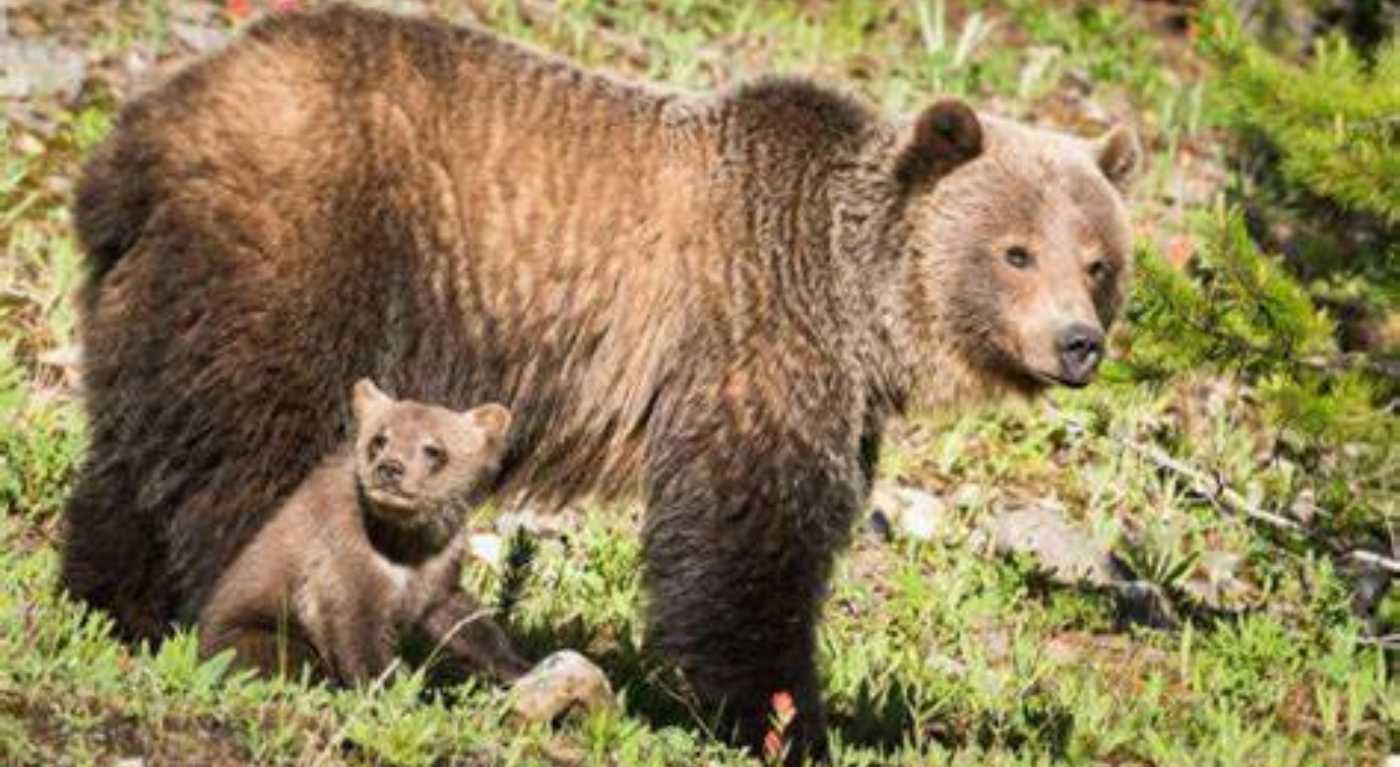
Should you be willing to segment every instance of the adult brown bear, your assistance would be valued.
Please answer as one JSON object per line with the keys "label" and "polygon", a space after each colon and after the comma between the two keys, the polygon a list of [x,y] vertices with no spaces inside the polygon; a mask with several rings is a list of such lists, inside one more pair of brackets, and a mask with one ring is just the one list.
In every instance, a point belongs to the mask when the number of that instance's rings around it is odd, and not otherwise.
{"label": "adult brown bear", "polygon": [[1121,129],[1091,142],[976,115],[959,101],[938,102],[910,121],[886,118],[862,102],[802,79],[764,79],[712,94],[669,91],[594,74],[480,31],[342,7],[261,22],[235,43],[130,105],[81,180],[75,215],[91,268],[81,302],[91,447],[68,508],[62,582],[75,596],[112,613],[125,636],[154,639],[198,612],[212,585],[276,507],[346,435],[350,383],[371,376],[396,396],[460,407],[497,400],[516,412],[499,486],[560,500],[590,491],[609,498],[637,490],[644,499],[650,640],[733,718],[741,743],[757,743],[771,692],[788,689],[797,700],[794,757],[822,750],[824,722],[812,653],[824,585],[869,490],[885,418],[911,407],[1090,380],[1123,295],[1130,236],[1120,192],[1139,160],[1136,139]]}

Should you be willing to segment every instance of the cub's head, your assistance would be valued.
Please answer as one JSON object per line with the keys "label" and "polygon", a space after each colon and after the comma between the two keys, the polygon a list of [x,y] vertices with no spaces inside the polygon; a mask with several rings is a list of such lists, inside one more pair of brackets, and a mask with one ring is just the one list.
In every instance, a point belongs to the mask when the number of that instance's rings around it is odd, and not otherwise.
{"label": "cub's head", "polygon": [[1091,141],[974,113],[960,101],[948,100],[928,108],[907,127],[896,146],[895,170],[905,195],[899,230],[909,266],[906,300],[916,398],[926,403],[995,390],[1034,394],[1049,385],[1083,386],[1091,381],[1105,353],[1105,335],[1124,303],[1132,239],[1123,198],[1140,164],[1141,150],[1133,131],[1118,127]]}
{"label": "cub's head", "polygon": [[355,422],[355,472],[362,491],[377,515],[401,524],[418,524],[421,517],[435,515],[480,489],[494,476],[505,447],[505,438],[511,419],[510,411],[498,404],[487,404],[462,412],[412,401],[391,399],[369,380],[363,378],[352,387],[352,404]]}

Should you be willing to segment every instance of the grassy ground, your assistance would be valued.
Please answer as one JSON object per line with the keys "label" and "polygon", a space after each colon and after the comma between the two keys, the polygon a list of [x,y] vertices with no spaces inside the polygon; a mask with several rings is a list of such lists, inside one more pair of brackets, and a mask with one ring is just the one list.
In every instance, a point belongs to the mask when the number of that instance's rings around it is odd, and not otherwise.
{"label": "grassy ground", "polygon": [[[1158,445],[1257,500],[1306,485],[1305,470],[1281,454],[1243,383],[1201,373],[1150,386],[1111,382],[1034,405],[993,408],[901,425],[882,467],[882,481],[924,489],[945,499],[949,510],[931,541],[888,540],[864,530],[837,573],[820,644],[839,764],[1379,765],[1400,744],[1400,663],[1368,638],[1351,608],[1355,585],[1324,553],[1224,513],[1124,444]],[[636,508],[590,509],[566,543],[542,542],[509,621],[530,657],[573,646],[599,660],[622,695],[622,710],[526,727],[509,719],[504,692],[478,683],[437,689],[408,674],[379,689],[337,692],[292,681],[260,682],[197,659],[185,634],[156,649],[114,643],[104,617],[85,613],[55,591],[59,511],[83,442],[83,424],[62,350],[74,340],[70,296],[81,267],[65,206],[79,158],[104,133],[123,94],[245,20],[219,3],[112,0],[22,3],[8,14],[8,32],[18,38],[56,42],[87,65],[76,93],[8,99],[0,141],[0,616],[0,765],[325,764],[741,764],[741,756],[714,744],[674,671],[642,653]],[[911,109],[939,91],[963,94],[996,111],[1092,134],[1112,118],[1132,118],[1146,138],[1152,163],[1134,199],[1139,236],[1179,263],[1193,247],[1187,217],[1210,204],[1230,175],[1205,111],[1212,73],[1193,53],[1191,28],[1166,4],[977,3],[765,2],[602,0],[511,2],[377,3],[478,21],[593,64],[698,88],[762,71],[800,71],[842,80],[892,110]],[[1221,599],[1176,601],[1178,619],[1166,630],[1126,625],[1115,597],[1092,588],[1060,585],[1026,559],[992,557],[977,530],[990,514],[1030,501],[1055,503],[1130,561],[1138,575],[1170,591],[1224,573],[1233,588]],[[503,579],[488,567],[473,567],[466,578],[486,596],[499,595]],[[1366,512],[1396,520],[1395,496],[1369,498]]]}

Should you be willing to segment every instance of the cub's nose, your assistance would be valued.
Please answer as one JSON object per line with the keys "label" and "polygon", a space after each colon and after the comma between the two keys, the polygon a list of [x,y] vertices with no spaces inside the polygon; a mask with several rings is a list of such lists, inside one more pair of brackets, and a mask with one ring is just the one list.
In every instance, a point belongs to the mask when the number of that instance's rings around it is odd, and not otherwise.
{"label": "cub's nose", "polygon": [[401,462],[394,460],[385,460],[374,466],[374,476],[376,483],[382,486],[395,486],[400,482],[405,472],[405,467]]}
{"label": "cub's nose", "polygon": [[1074,323],[1060,331],[1056,338],[1056,348],[1059,358],[1063,381],[1072,386],[1083,386],[1089,382],[1103,356],[1104,334],[1099,328],[1083,323]]}

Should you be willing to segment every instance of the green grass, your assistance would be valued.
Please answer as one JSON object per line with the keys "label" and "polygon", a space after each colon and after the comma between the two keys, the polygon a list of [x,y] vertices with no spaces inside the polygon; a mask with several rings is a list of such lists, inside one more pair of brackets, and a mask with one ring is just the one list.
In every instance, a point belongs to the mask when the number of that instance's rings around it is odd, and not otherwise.
{"label": "green grass", "polygon": [[[1122,445],[1125,440],[1161,446],[1249,495],[1277,505],[1308,492],[1324,498],[1326,477],[1275,449],[1278,438],[1239,381],[1201,372],[1149,385],[1109,383],[1035,404],[999,406],[900,425],[882,462],[882,478],[961,499],[944,534],[929,542],[886,542],[863,530],[837,572],[819,649],[839,765],[946,764],[1378,765],[1400,740],[1400,689],[1396,657],[1367,642],[1349,606],[1352,584],[1315,545],[1279,537],[1217,508]],[[350,691],[230,674],[221,659],[199,662],[192,637],[183,634],[154,650],[115,643],[106,618],[85,613],[55,589],[59,512],[83,444],[83,421],[62,371],[43,354],[71,342],[75,318],[68,298],[81,270],[65,199],[80,157],[109,127],[115,94],[95,85],[75,108],[46,105],[58,128],[46,136],[0,126],[0,499],[0,765],[108,764],[132,756],[153,764],[481,764],[716,765],[749,763],[713,740],[677,672],[643,653],[636,508],[592,508],[568,546],[542,543],[508,622],[522,649],[533,659],[567,646],[602,664],[622,698],[621,712],[572,716],[556,726],[522,726],[509,717],[505,692],[480,682],[434,689],[418,674],[403,674],[379,689]],[[699,88],[761,71],[804,71],[842,80],[892,110],[911,109],[941,91],[962,94],[1014,115],[1057,115],[1067,79],[1087,78],[1108,112],[1137,116],[1154,159],[1154,174],[1138,193],[1134,210],[1149,241],[1178,231],[1164,191],[1189,172],[1177,159],[1184,142],[1209,142],[1201,110],[1210,74],[1150,29],[1139,5],[1012,2],[819,3],[571,0],[543,20],[499,1],[473,4],[489,25],[583,61]],[[1221,607],[1191,611],[1174,631],[1123,627],[1109,594],[1055,585],[1026,560],[991,557],[976,532],[981,521],[1007,503],[1052,499],[1104,540],[1119,542],[1140,575],[1172,587],[1195,575],[1210,552],[1239,553],[1242,590]],[[169,6],[147,0],[106,4],[110,20],[86,33],[83,19],[66,19],[63,34],[110,58],[138,50],[178,59]],[[483,566],[465,573],[470,587],[494,599],[502,577]],[[1394,521],[1395,496],[1365,494],[1362,512]],[[427,4],[450,18],[464,18],[464,5],[442,0]]]}

